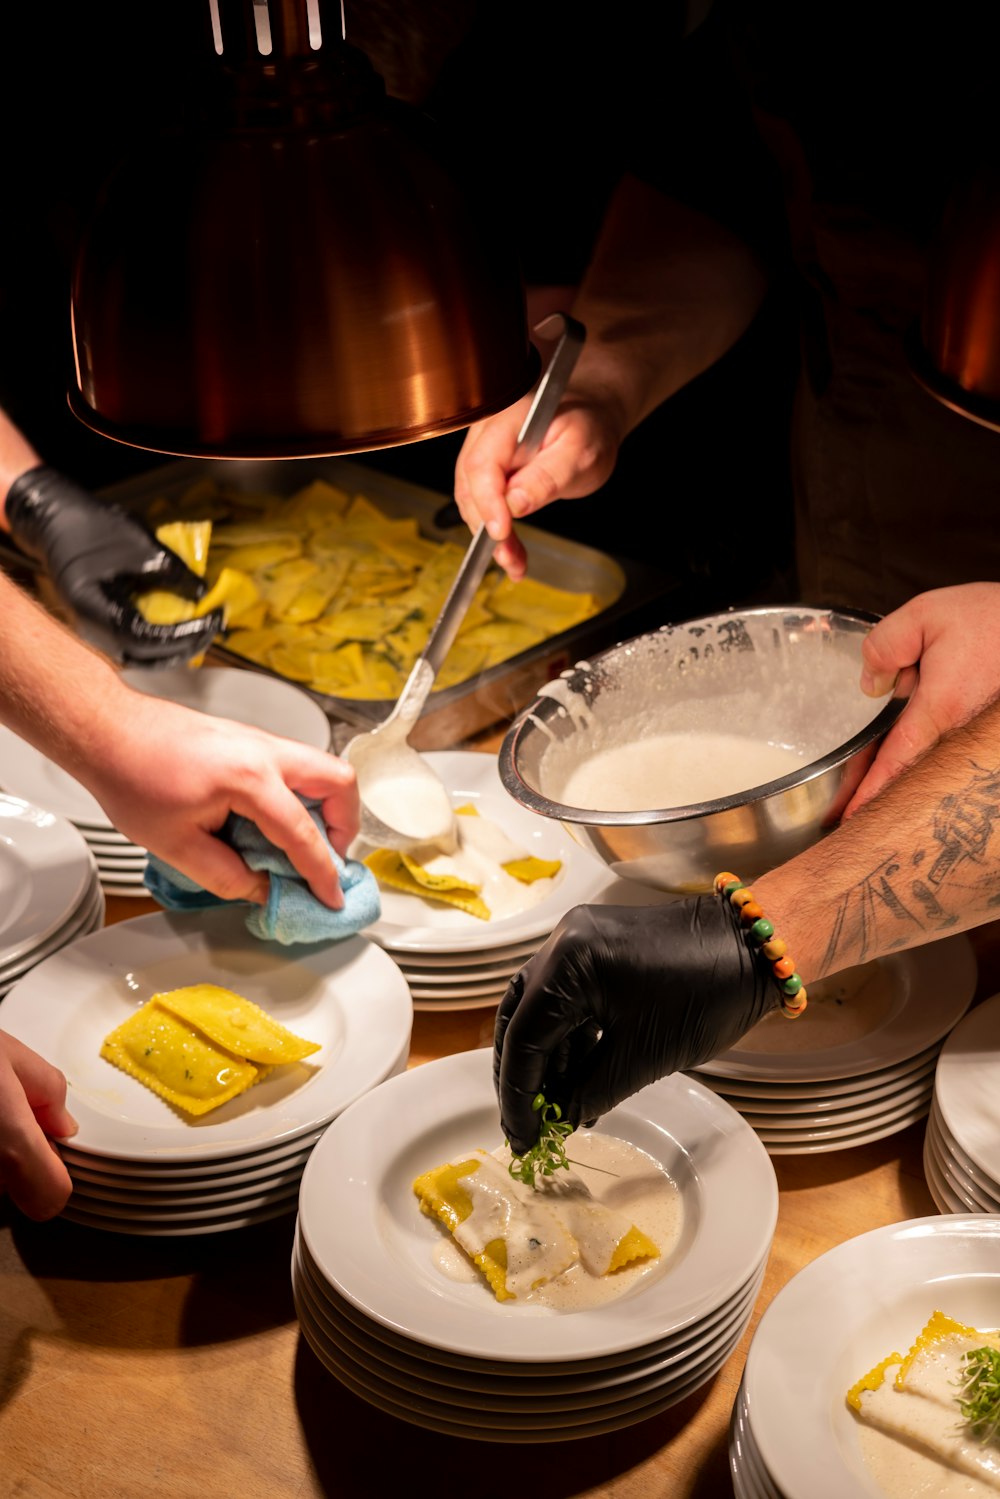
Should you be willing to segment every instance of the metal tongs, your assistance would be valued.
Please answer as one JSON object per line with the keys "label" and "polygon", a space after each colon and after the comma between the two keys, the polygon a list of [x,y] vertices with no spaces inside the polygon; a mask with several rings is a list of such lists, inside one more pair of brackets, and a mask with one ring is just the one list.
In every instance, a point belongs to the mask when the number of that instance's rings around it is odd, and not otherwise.
{"label": "metal tongs", "polygon": [[[423,757],[405,742],[416,724],[442,664],[490,564],[495,543],[482,524],[475,533],[421,655],[417,658],[397,701],[387,718],[374,729],[354,736],[343,749],[343,756],[356,770],[361,800],[361,838],[375,846],[404,849],[427,843],[454,844],[454,816],[445,786]],[[550,338],[561,328],[562,334],[539,384],[519,434],[512,468],[521,466],[539,449],[585,341],[585,327],[566,313],[554,313],[536,325],[535,333]],[[404,774],[408,784],[416,788],[421,805],[420,832],[387,825],[367,804],[366,795],[374,785],[380,759],[383,770],[391,753],[394,774]]]}

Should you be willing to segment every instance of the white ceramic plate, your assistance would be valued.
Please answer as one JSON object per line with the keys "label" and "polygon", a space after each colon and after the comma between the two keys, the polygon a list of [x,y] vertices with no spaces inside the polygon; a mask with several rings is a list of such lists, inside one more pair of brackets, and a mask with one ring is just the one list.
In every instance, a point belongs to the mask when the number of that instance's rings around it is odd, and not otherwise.
{"label": "white ceramic plate", "polygon": [[777,1140],[764,1140],[769,1155],[800,1154],[828,1152],[871,1144],[900,1132],[925,1117],[929,1109],[929,1098],[912,1105],[907,1111],[884,1120],[871,1122],[871,1127],[844,1134],[832,1134],[828,1137],[807,1142],[784,1142]]}
{"label": "white ceramic plate", "polygon": [[94,930],[103,923],[105,911],[105,899],[95,871],[93,871],[90,884],[77,907],[57,930],[37,945],[10,962],[0,963],[0,983],[9,986],[44,958],[81,935]]}
{"label": "white ceramic plate", "polygon": [[978,1004],[953,1031],[942,1049],[937,1071],[935,1095],[940,1116],[951,1135],[976,1166],[994,1181],[1000,1180],[1000,1118],[997,1101],[1000,1094],[1000,993]]}
{"label": "white ceramic plate", "polygon": [[72,1177],[81,1169],[129,1188],[149,1186],[152,1190],[169,1190],[174,1182],[197,1183],[202,1181],[223,1183],[241,1180],[259,1170],[268,1173],[288,1160],[306,1156],[323,1131],[319,1129],[277,1146],[236,1156],[211,1158],[202,1162],[187,1162],[180,1164],[150,1160],[141,1163],[95,1155],[74,1149],[75,1139],[57,1142],[57,1147]]}
{"label": "white ceramic plate", "polygon": [[[128,876],[134,873],[141,879],[148,861],[146,851],[137,851],[133,854],[123,854],[119,856],[111,856],[95,853],[95,857],[99,870],[115,875],[119,874]],[[93,853],[93,845],[90,845]]]}
{"label": "white ceramic plate", "polygon": [[506,990],[507,980],[494,980],[483,983],[458,984],[446,986],[424,986],[416,983],[409,976],[408,981],[414,1000],[444,1000],[461,1003],[465,999],[488,999],[492,996],[492,1002],[496,1003]]}
{"label": "white ceramic plate", "polygon": [[[377,947],[356,936],[333,944],[291,947],[259,941],[248,933],[241,908],[225,906],[188,913],[158,913],[114,924],[63,949],[32,970],[4,999],[4,1028],[61,1068],[69,1082],[68,1106],[80,1127],[72,1142],[75,1151],[145,1163],[150,1160],[182,1162],[257,1153],[265,1147],[312,1133],[387,1075],[409,1037],[413,1014],[408,988],[395,963]],[[161,1098],[99,1056],[104,1036],[155,993],[197,982],[216,982],[257,1003],[296,1033],[320,1042],[323,1050],[299,1064],[276,1068],[252,1089],[191,1123]]]}
{"label": "white ceramic plate", "polygon": [[455,806],[472,802],[481,814],[502,828],[511,839],[537,857],[563,863],[545,899],[516,915],[485,922],[458,909],[397,891],[381,890],[382,918],[366,930],[366,935],[392,952],[459,953],[490,953],[499,946],[524,945],[547,936],[563,914],[575,904],[591,901],[614,881],[613,875],[579,847],[557,822],[538,816],[519,805],[502,787],[495,756],[473,751],[429,751],[423,757],[442,779]]}
{"label": "white ceramic plate", "polygon": [[683,1194],[684,1224],[676,1250],[626,1298],[564,1317],[544,1307],[503,1308],[484,1285],[449,1282],[435,1269],[432,1252],[442,1229],[418,1210],[411,1183],[423,1171],[472,1147],[492,1148],[502,1143],[492,1080],[492,1048],[482,1048],[427,1063],[375,1089],[332,1124],[311,1155],[303,1177],[299,1214],[300,1237],[323,1278],[367,1316],[421,1343],[476,1357],[529,1363],[592,1358],[637,1347],[694,1323],[729,1300],[767,1251],[776,1223],[777,1189],[774,1170],[760,1142],[738,1114],[708,1090],[680,1074],[660,1080],[605,1116],[599,1129],[632,1142],[658,1161]]}
{"label": "white ceramic plate", "polygon": [[129,686],[148,695],[172,701],[197,711],[259,728],[322,750],[330,749],[331,725],[320,705],[304,691],[288,682],[247,669],[222,667],[199,670],[183,666],[159,670],[125,669],[121,675]]}
{"label": "white ceramic plate", "polygon": [[272,1166],[253,1166],[245,1172],[198,1177],[172,1178],[166,1181],[159,1178],[126,1177],[93,1170],[81,1165],[67,1163],[75,1190],[86,1196],[138,1204],[154,1201],[173,1205],[196,1201],[209,1194],[220,1199],[247,1194],[259,1185],[269,1189],[281,1183],[299,1179],[309,1154],[308,1148],[278,1160]]}
{"label": "white ceramic plate", "polygon": [[707,1079],[696,1071],[692,1073],[746,1116],[753,1114],[792,1117],[809,1114],[832,1115],[844,1110],[852,1111],[870,1104],[878,1104],[897,1095],[899,1091],[922,1079],[933,1076],[936,1065],[936,1052],[929,1059],[895,1076],[888,1082],[850,1092],[822,1093],[812,1097],[775,1098],[768,1096],[754,1096],[738,1091],[719,1079]]}
{"label": "white ceramic plate", "polygon": [[971,1211],[968,1207],[946,1182],[935,1155],[930,1141],[925,1139],[922,1161],[926,1183],[931,1196],[940,1212],[944,1214],[966,1215]]}
{"label": "white ceramic plate", "polygon": [[47,938],[64,928],[92,890],[95,874],[94,861],[81,835],[67,820],[17,797],[0,795],[0,962],[7,966],[39,948]]}
{"label": "white ceramic plate", "polygon": [[967,1011],[977,983],[977,965],[972,945],[962,933],[877,960],[825,981],[829,998],[816,1012],[812,1001],[802,1017],[791,1024],[777,1013],[764,1018],[736,1047],[701,1065],[700,1071],[716,1077],[775,1082],[810,1082],[855,1077],[909,1061],[947,1035]]}
{"label": "white ceramic plate", "polygon": [[414,999],[413,1008],[415,1012],[425,1013],[439,1013],[455,1010],[483,1010],[496,1008],[502,995],[498,993],[494,998],[460,999],[456,1001],[428,1000]]}
{"label": "white ceramic plate", "polygon": [[893,1350],[908,1348],[935,1308],[973,1327],[992,1328],[1000,1324],[1000,1218],[991,1214],[918,1218],[873,1230],[844,1242],[811,1262],[785,1285],[764,1313],[751,1342],[745,1370],[746,1404],[754,1440],[775,1487],[789,1499],[843,1499],[847,1495],[882,1495],[861,1456],[860,1424],[846,1404],[845,1394],[855,1380]]}
{"label": "white ceramic plate", "polygon": [[472,967],[453,970],[438,971],[425,968],[413,967],[397,958],[400,968],[411,985],[442,989],[447,993],[466,990],[471,986],[478,985],[502,989],[513,975],[518,971],[522,964],[484,965],[481,969]]}
{"label": "white ceramic plate", "polygon": [[102,1216],[77,1208],[70,1202],[59,1216],[73,1223],[102,1231],[148,1237],[190,1237],[239,1230],[295,1212],[295,1194],[288,1198],[258,1210],[221,1215],[215,1218],[171,1224],[137,1219],[117,1218]]}
{"label": "white ceramic plate", "polygon": [[587,1359],[560,1359],[551,1363],[538,1361],[528,1364],[457,1354],[449,1350],[418,1343],[396,1330],[367,1317],[362,1311],[336,1292],[310,1257],[297,1225],[292,1270],[294,1280],[299,1265],[308,1272],[311,1285],[320,1292],[322,1303],[352,1335],[363,1334],[366,1340],[378,1344],[383,1358],[390,1353],[404,1355],[424,1368],[434,1366],[446,1378],[466,1383],[474,1379],[492,1381],[487,1387],[515,1385],[526,1379],[532,1382],[541,1381],[539,1388],[576,1388],[580,1381],[611,1384],[640,1375],[663,1358],[702,1339],[729,1318],[735,1305],[748,1299],[754,1302],[763,1278],[766,1259],[753,1268],[731,1298],[698,1321],[634,1348]]}
{"label": "white ceramic plate", "polygon": [[901,1079],[924,1065],[935,1065],[942,1045],[942,1041],[895,1065],[843,1079],[800,1083],[760,1082],[744,1079],[716,1078],[700,1069],[693,1069],[692,1074],[725,1097],[748,1104],[750,1100],[756,1105],[757,1100],[773,1100],[777,1102],[807,1101],[811,1104],[828,1098],[845,1099],[873,1090],[892,1089]]}
{"label": "white ceramic plate", "polygon": [[95,798],[81,783],[8,728],[0,725],[0,785],[6,791],[92,830],[111,829],[111,823]]}
{"label": "white ceramic plate", "polygon": [[536,952],[543,939],[535,939],[527,943],[492,949],[483,954],[416,953],[394,954],[396,960],[404,971],[415,976],[428,974],[427,982],[436,981],[450,982],[453,976],[457,978],[492,975],[502,972],[513,973]]}
{"label": "white ceramic plate", "polygon": [[992,1214],[1000,1213],[1000,1203],[983,1193],[962,1169],[943,1143],[935,1126],[933,1117],[929,1117],[925,1139],[925,1156],[929,1153],[947,1185],[963,1205],[964,1211]]}
{"label": "white ceramic plate", "polygon": [[996,1199],[997,1204],[996,1211],[1000,1211],[1000,1184],[978,1167],[956,1141],[942,1119],[935,1099],[931,1112],[935,1134],[947,1153],[956,1163],[989,1198]]}
{"label": "white ceramic plate", "polygon": [[308,1324],[322,1345],[329,1368],[343,1371],[375,1393],[383,1392],[388,1399],[397,1400],[420,1414],[426,1413],[464,1425],[492,1431],[549,1429],[556,1440],[564,1429],[607,1419],[643,1408],[710,1366],[728,1357],[742,1336],[753,1309],[744,1307],[707,1346],[652,1378],[603,1392],[582,1391],[579,1396],[546,1397],[529,1393],[518,1397],[477,1397],[458,1387],[440,1385],[408,1375],[400,1376],[393,1368],[362,1354],[323,1319],[322,1311],[307,1282],[300,1279],[293,1285],[300,1321]]}
{"label": "white ceramic plate", "polygon": [[105,854],[114,857],[130,856],[135,857],[146,854],[146,850],[140,846],[135,844],[124,835],[111,830],[104,833],[91,832],[84,827],[79,828],[92,851],[98,859]]}
{"label": "white ceramic plate", "polygon": [[345,1314],[350,1305],[336,1296],[309,1262],[297,1234],[292,1257],[292,1285],[303,1283],[310,1293],[315,1322],[360,1362],[372,1362],[392,1383],[417,1379],[452,1391],[461,1390],[463,1402],[472,1406],[516,1403],[518,1399],[550,1401],[555,1409],[568,1397],[573,1404],[611,1397],[617,1392],[654,1387],[654,1383],[726,1340],[733,1328],[753,1310],[765,1269],[761,1265],[749,1282],[720,1312],[694,1326],[687,1335],[636,1359],[608,1366],[584,1363],[553,1365],[554,1374],[544,1372],[545,1366],[531,1365],[522,1373],[517,1365],[501,1365],[487,1359],[467,1368],[441,1362],[420,1344],[406,1343],[402,1349],[380,1337],[381,1325]]}
{"label": "white ceramic plate", "polygon": [[758,1131],[793,1131],[800,1136],[818,1129],[836,1130],[857,1125],[867,1126],[868,1122],[876,1123],[891,1112],[896,1112],[919,1101],[929,1102],[933,1091],[933,1073],[931,1069],[921,1075],[915,1082],[857,1108],[818,1114],[800,1114],[752,1113],[744,1108],[738,1109],[750,1125]]}
{"label": "white ceramic plate", "polygon": [[[301,1156],[303,1163],[326,1125],[316,1130],[259,1150],[178,1163],[151,1157],[140,1163],[108,1156],[99,1156],[75,1149],[76,1138],[56,1143],[72,1177],[80,1170],[130,1189],[150,1189],[156,1191],[181,1190],[181,1185],[202,1183],[223,1184],[246,1180],[261,1171],[265,1176],[276,1169],[284,1169],[291,1159]],[[406,1069],[409,1047],[408,1038],[387,1076],[393,1076]]]}
{"label": "white ceramic plate", "polygon": [[75,1190],[72,1197],[73,1208],[95,1217],[114,1219],[119,1222],[132,1222],[174,1226],[216,1219],[234,1214],[243,1215],[261,1210],[279,1202],[285,1202],[297,1196],[298,1182],[293,1181],[273,1188],[268,1183],[234,1200],[217,1200],[212,1193],[203,1200],[177,1205],[167,1205],[158,1200],[133,1204],[123,1201],[114,1202]]}
{"label": "white ceramic plate", "polygon": [[756,1130],[761,1139],[768,1143],[807,1143],[838,1139],[847,1142],[856,1134],[865,1133],[904,1118],[910,1122],[918,1111],[925,1113],[929,1110],[934,1085],[929,1081],[918,1090],[916,1096],[888,1107],[869,1118],[838,1124],[827,1124],[806,1128],[787,1128],[783,1125],[760,1128]]}
{"label": "white ceramic plate", "polygon": [[520,1428],[510,1431],[480,1428],[441,1419],[425,1410],[418,1413],[411,1404],[406,1407],[352,1378],[342,1366],[331,1359],[328,1346],[319,1337],[310,1321],[301,1321],[300,1325],[305,1341],[322,1364],[351,1392],[387,1414],[440,1434],[496,1442],[509,1442],[520,1445],[535,1442],[563,1441],[596,1436],[615,1431],[650,1418],[671,1407],[707,1383],[729,1359],[732,1350],[719,1354],[713,1362],[665,1395],[655,1398],[648,1404],[622,1415],[562,1429],[555,1434],[550,1428]]}
{"label": "white ceramic plate", "polygon": [[729,1445],[730,1464],[736,1499],[782,1499],[765,1470],[754,1443],[745,1406],[744,1390],[741,1382],[730,1420]]}

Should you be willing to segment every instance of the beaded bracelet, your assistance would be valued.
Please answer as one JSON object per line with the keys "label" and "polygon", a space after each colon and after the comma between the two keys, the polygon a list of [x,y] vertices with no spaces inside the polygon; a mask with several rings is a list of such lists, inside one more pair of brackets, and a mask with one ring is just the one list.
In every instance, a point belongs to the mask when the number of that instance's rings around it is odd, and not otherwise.
{"label": "beaded bracelet", "polygon": [[718,873],[713,883],[717,894],[729,900],[751,947],[760,950],[771,964],[771,970],[782,996],[781,1012],[786,1018],[793,1019],[802,1014],[807,1005],[807,992],[801,977],[795,970],[794,960],[788,955],[787,944],[774,934],[774,927],[753,895],[753,891],[731,872]]}

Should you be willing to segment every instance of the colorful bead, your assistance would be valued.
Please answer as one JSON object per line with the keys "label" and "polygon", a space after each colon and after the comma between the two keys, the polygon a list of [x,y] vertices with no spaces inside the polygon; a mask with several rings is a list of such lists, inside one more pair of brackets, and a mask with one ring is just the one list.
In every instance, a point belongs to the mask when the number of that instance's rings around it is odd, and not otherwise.
{"label": "colorful bead", "polygon": [[807,992],[800,975],[796,971],[786,943],[774,935],[773,923],[767,918],[749,887],[729,870],[717,875],[713,882],[714,889],[721,896],[730,900],[749,942],[761,951],[771,964],[772,974],[782,995],[780,1009],[784,1018],[793,1019],[802,1014],[807,1004]]}

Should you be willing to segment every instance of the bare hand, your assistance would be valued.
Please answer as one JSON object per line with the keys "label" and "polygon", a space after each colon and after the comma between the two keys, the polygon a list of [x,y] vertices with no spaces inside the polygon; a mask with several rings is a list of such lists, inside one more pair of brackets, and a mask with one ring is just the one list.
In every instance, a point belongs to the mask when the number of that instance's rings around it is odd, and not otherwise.
{"label": "bare hand", "polygon": [[21,1211],[34,1220],[43,1221],[60,1214],[73,1188],[67,1169],[51,1144],[51,1138],[66,1138],[75,1133],[78,1125],[65,1108],[66,1080],[61,1072],[19,1041],[0,1030],[0,1192],[5,1190]]}
{"label": "bare hand", "polygon": [[515,582],[526,573],[526,553],[513,528],[512,519],[525,518],[559,498],[579,498],[593,493],[609,478],[614,468],[622,435],[612,416],[615,404],[566,393],[536,454],[520,468],[513,465],[517,439],[530,403],[529,397],[468,430],[456,464],[454,495],[463,519],[474,533],[482,523],[497,543],[494,554],[497,562]]}
{"label": "bare hand", "polygon": [[1000,634],[1000,583],[973,583],[923,592],[885,617],[871,631],[863,643],[862,689],[871,696],[885,696],[898,681],[899,691],[911,691],[908,704],[883,741],[874,762],[844,812],[846,818],[866,803],[915,759],[950,730],[968,721],[1000,691],[1000,657],[995,646]]}
{"label": "bare hand", "polygon": [[354,770],[336,756],[260,730],[137,693],[109,762],[83,777],[117,829],[221,899],[266,902],[269,875],[251,870],[235,851],[214,835],[232,812],[252,820],[272,843],[284,851],[320,901],[337,910],[343,906],[343,896],[329,850],[298,794],[322,802],[322,813],[333,848],[344,857],[359,828],[360,807]]}

